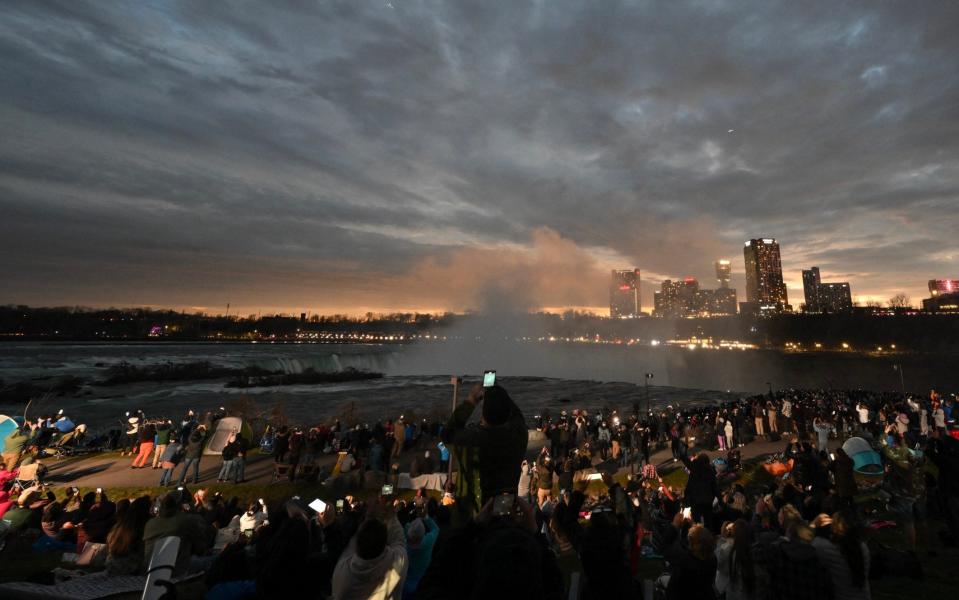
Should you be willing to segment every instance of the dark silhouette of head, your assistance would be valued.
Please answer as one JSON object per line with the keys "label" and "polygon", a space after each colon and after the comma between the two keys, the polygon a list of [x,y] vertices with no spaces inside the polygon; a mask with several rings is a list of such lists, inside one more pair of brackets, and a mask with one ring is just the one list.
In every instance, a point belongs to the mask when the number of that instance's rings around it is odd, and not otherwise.
{"label": "dark silhouette of head", "polygon": [[381,521],[374,519],[367,519],[360,526],[356,535],[356,544],[357,554],[361,559],[370,560],[380,556],[386,547],[387,537],[387,530],[385,525]]}
{"label": "dark silhouette of head", "polygon": [[486,423],[491,426],[503,425],[508,420],[511,410],[512,402],[506,390],[498,385],[495,385],[484,389],[484,398],[482,410],[482,415]]}

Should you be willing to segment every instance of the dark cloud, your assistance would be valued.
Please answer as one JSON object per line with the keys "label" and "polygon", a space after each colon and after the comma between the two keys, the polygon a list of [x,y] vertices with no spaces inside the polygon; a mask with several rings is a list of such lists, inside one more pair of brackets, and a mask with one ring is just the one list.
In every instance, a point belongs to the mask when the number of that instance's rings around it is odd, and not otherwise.
{"label": "dark cloud", "polygon": [[918,300],[927,278],[959,275],[959,44],[957,3],[791,2],[293,2],[270,7],[228,2],[32,2],[5,5],[0,24],[0,271],[5,279],[0,302],[269,307],[326,310],[411,308],[464,310],[509,303],[514,307],[603,305],[607,268],[637,266],[647,274],[643,304],[650,305],[654,281],[691,274],[710,282],[712,260],[729,257],[741,271],[742,240],[762,235],[780,238],[792,299],[797,299],[800,269],[817,263],[830,278],[849,278],[858,297],[887,297],[900,289]]}

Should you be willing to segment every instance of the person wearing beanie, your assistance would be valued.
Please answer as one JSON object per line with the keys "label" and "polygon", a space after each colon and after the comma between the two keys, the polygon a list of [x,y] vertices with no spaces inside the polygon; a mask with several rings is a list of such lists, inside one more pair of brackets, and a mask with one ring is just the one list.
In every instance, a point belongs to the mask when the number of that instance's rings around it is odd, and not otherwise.
{"label": "person wearing beanie", "polygon": [[504,492],[515,493],[518,486],[522,461],[525,457],[528,441],[528,431],[524,417],[505,389],[497,385],[472,390],[471,397],[481,398],[473,407],[469,415],[464,411],[457,411],[450,423],[449,434],[452,443],[457,446],[477,449],[478,465],[476,469],[479,478],[479,490],[473,489],[471,493],[477,508],[496,495]]}
{"label": "person wearing beanie", "polygon": [[409,558],[409,567],[404,588],[404,597],[411,596],[416,590],[431,561],[434,546],[439,534],[439,528],[429,515],[424,518],[417,518],[406,526],[407,553]]}

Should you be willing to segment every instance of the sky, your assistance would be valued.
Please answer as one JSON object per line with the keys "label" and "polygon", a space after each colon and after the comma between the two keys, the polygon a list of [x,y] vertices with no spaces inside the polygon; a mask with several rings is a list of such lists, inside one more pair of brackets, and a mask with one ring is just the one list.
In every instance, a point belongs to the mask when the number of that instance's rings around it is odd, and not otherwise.
{"label": "sky", "polygon": [[692,276],[714,288],[713,261],[730,258],[741,301],[745,299],[743,241],[772,236],[780,241],[790,302],[802,302],[801,269],[819,265],[824,281],[849,281],[856,301],[885,300],[901,291],[918,305],[929,279],[959,276],[959,2],[502,1],[97,2],[32,0],[0,2],[0,302],[36,305],[147,306],[208,311],[309,313],[581,308],[606,310],[610,268],[641,268],[644,310],[662,279]]}

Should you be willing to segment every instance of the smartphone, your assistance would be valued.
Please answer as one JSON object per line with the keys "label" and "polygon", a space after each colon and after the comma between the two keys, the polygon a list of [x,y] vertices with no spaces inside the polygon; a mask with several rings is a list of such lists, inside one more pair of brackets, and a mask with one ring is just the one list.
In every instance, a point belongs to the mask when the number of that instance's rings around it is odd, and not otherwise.
{"label": "smartphone", "polygon": [[102,494],[102,488],[98,488],[100,487],[96,488],[96,493],[98,494]]}
{"label": "smartphone", "polygon": [[835,461],[835,454],[833,453],[831,453],[829,454],[830,460]]}
{"label": "smartphone", "polygon": [[389,484],[386,484],[382,486],[381,493],[382,496],[389,496],[393,495],[393,485]]}
{"label": "smartphone", "polygon": [[317,513],[320,514],[324,513],[327,507],[326,503],[320,499],[316,499],[307,506],[312,509]]}
{"label": "smartphone", "polygon": [[511,511],[515,502],[515,494],[508,493],[504,493],[495,497],[493,508],[493,516],[501,516],[508,515]]}
{"label": "smartphone", "polygon": [[483,387],[493,387],[496,383],[496,370],[484,370]]}
{"label": "smartphone", "polygon": [[691,507],[685,507],[687,508],[683,508],[682,512],[684,521],[685,520],[691,520],[692,518],[691,511]]}
{"label": "smartphone", "polygon": [[601,480],[602,478],[602,473],[592,473],[587,475],[586,479],[589,480]]}
{"label": "smartphone", "polygon": [[342,499],[338,499],[337,501],[336,499],[335,507],[338,512],[342,512],[344,508],[344,500]]}

